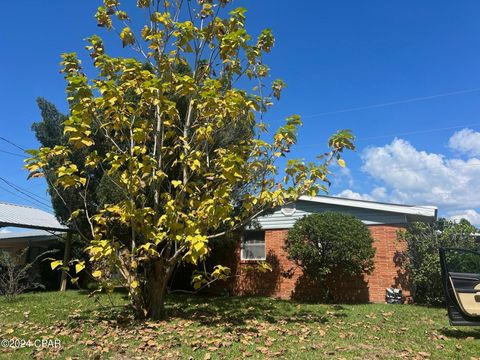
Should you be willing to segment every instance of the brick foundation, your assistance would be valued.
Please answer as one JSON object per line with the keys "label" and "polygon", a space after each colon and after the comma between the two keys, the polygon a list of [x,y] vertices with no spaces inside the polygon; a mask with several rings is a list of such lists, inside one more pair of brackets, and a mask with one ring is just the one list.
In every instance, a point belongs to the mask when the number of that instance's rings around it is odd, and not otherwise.
{"label": "brick foundation", "polygon": [[[237,275],[231,287],[232,292],[239,295],[259,295],[287,299],[315,300],[322,292],[320,286],[306,276],[298,266],[287,258],[287,254],[284,247],[288,230],[266,230],[265,235],[265,241],[267,261],[272,265],[272,272],[262,273],[251,271],[251,264],[247,261],[240,261],[239,247],[236,252],[233,269]],[[405,228],[400,225],[369,225],[374,240],[374,245],[376,252],[374,260],[375,268],[372,274],[348,279],[343,279],[333,276],[328,280],[332,288],[330,296],[334,302],[385,302],[385,288],[390,287],[402,288],[404,296],[409,297],[408,276],[401,270],[399,252],[405,249],[405,244],[397,241],[397,232]]]}

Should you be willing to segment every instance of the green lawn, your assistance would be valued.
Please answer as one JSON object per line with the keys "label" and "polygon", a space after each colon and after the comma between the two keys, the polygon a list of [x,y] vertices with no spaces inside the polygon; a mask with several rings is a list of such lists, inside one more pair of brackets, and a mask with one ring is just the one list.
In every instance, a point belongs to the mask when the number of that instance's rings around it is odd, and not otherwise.
{"label": "green lawn", "polygon": [[61,347],[39,348],[1,349],[0,358],[21,359],[79,358],[149,359],[167,358],[196,359],[232,359],[244,357],[259,358],[314,359],[326,358],[337,359],[389,359],[393,358],[412,359],[480,359],[480,329],[449,327],[444,309],[405,305],[324,305],[302,304],[265,298],[212,298],[173,296],[169,298],[168,306],[171,316],[168,322],[136,322],[124,307],[125,301],[120,294],[114,294],[113,306],[104,295],[98,302],[81,292],[71,291],[65,293],[40,293],[23,295],[15,302],[0,301],[0,338],[11,340],[60,339]]}

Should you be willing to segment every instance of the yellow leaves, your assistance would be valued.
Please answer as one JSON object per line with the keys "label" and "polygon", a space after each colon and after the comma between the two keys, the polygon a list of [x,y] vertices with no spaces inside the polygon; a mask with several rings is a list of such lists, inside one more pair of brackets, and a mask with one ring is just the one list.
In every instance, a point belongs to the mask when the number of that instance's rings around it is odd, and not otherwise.
{"label": "yellow leaves", "polygon": [[97,23],[99,27],[105,27],[108,29],[110,29],[112,25],[112,21],[109,15],[108,10],[104,7],[99,7],[95,15],[96,20],[97,18]]}
{"label": "yellow leaves", "polygon": [[87,138],[84,138],[80,140],[80,143],[88,147],[92,146],[96,143],[91,139]]}
{"label": "yellow leaves", "polygon": [[139,286],[139,282],[137,280],[133,280],[130,285],[131,288],[134,289],[135,289]]}
{"label": "yellow leaves", "polygon": [[211,275],[215,278],[221,280],[227,280],[227,279],[231,273],[231,269],[227,267],[220,265],[216,265],[214,268],[214,270]]}
{"label": "yellow leaves", "polygon": [[345,168],[346,164],[344,160],[342,159],[337,159],[337,162],[340,167]]}
{"label": "yellow leaves", "polygon": [[87,247],[86,250],[90,256],[90,261],[94,261],[111,258],[115,253],[114,251],[116,246],[114,242],[110,240],[92,240],[91,243],[92,245]]}
{"label": "yellow leaves", "polygon": [[98,155],[97,151],[95,149],[95,151],[88,155],[85,160],[85,166],[91,168],[93,168],[97,166],[100,162],[100,158]]}
{"label": "yellow leaves", "polygon": [[135,40],[134,35],[132,31],[129,27],[125,27],[121,32],[120,34],[120,38],[122,41],[123,48],[124,47],[134,44]]}
{"label": "yellow leaves", "polygon": [[199,290],[207,281],[206,281],[204,276],[201,273],[197,273],[193,275],[192,280],[192,284],[195,290]]}
{"label": "yellow leaves", "polygon": [[193,264],[197,264],[199,260],[203,260],[209,251],[208,244],[208,240],[206,236],[202,235],[196,235],[192,236],[187,236],[184,241],[190,244],[189,250],[187,252],[184,256],[184,260]]}
{"label": "yellow leaves", "polygon": [[93,247],[89,247],[88,249],[91,255],[96,255],[103,251],[103,247],[97,246],[91,246]]}
{"label": "yellow leaves", "polygon": [[179,187],[181,184],[182,186],[182,181],[178,180],[172,180],[171,183],[175,189],[176,188]]}
{"label": "yellow leaves", "polygon": [[64,125],[64,134],[67,134],[71,132],[73,133],[78,131],[76,127],[66,125],[65,127]]}
{"label": "yellow leaves", "polygon": [[154,12],[151,16],[151,21],[156,23],[160,23],[164,25],[166,27],[170,26],[172,22],[170,15],[170,13],[166,13]]}
{"label": "yellow leaves", "polygon": [[[79,114],[76,116],[72,115],[64,124],[64,133],[68,138],[69,143],[73,144],[77,148],[94,146],[92,145],[96,144],[90,136],[92,133],[90,127],[90,123],[91,121],[90,116]],[[87,111],[84,108],[83,111]]]}
{"label": "yellow leaves", "polygon": [[242,180],[243,179],[243,175],[238,172],[236,172],[233,174],[235,178]]}
{"label": "yellow leaves", "polygon": [[83,261],[80,262],[75,265],[75,271],[77,274],[82,271],[85,267],[85,262]]}
{"label": "yellow leaves", "polygon": [[57,169],[57,174],[58,178],[56,183],[61,186],[65,189],[72,186],[84,186],[86,183],[86,178],[81,177],[76,174],[78,172],[78,168],[75,164],[69,163],[67,165],[61,166]]}
{"label": "yellow leaves", "polygon": [[156,247],[155,243],[149,242],[148,242],[136,248],[141,260],[146,260],[150,258],[155,258],[160,256],[160,255],[156,249]]}
{"label": "yellow leaves", "polygon": [[92,272],[92,276],[97,279],[101,278],[102,276],[102,271],[100,270],[94,270],[96,271]]}
{"label": "yellow leaves", "polygon": [[151,0],[137,0],[137,6],[141,8],[146,8],[150,6]]}
{"label": "yellow leaves", "polygon": [[51,265],[51,269],[54,270],[60,266],[64,265],[62,260],[55,260],[57,261],[52,261],[50,265]]}
{"label": "yellow leaves", "polygon": [[200,169],[201,165],[200,161],[197,159],[195,159],[191,162],[190,167],[193,171],[194,171],[198,169]]}
{"label": "yellow leaves", "polygon": [[57,174],[59,177],[72,175],[73,174],[78,171],[78,167],[74,164],[70,164],[67,166],[62,166],[58,168],[57,173]]}

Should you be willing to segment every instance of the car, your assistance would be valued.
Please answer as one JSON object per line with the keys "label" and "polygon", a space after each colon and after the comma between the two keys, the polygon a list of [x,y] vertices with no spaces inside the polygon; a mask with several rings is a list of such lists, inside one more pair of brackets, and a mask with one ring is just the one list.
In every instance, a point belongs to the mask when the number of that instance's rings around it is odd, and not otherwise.
{"label": "car", "polygon": [[440,248],[439,251],[442,274],[442,279],[450,324],[454,326],[480,326],[480,252],[465,249],[445,248]]}

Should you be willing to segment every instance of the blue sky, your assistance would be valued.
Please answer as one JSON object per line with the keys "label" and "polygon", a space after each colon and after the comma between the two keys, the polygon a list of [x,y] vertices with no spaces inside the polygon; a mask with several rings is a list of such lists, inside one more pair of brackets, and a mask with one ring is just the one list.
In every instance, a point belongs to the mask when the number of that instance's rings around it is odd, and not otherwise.
{"label": "blue sky", "polygon": [[[236,1],[248,9],[248,29],[255,34],[265,27],[272,28],[277,40],[275,48],[267,60],[274,78],[281,77],[289,86],[267,117],[275,125],[294,112],[304,116],[304,124],[299,137],[299,145],[292,156],[310,159],[324,151],[328,135],[339,129],[350,128],[357,137],[357,151],[346,156],[348,170],[334,169],[332,194],[383,201],[437,205],[442,215],[454,218],[465,216],[480,226],[480,158],[480,41],[479,2],[437,0],[415,1],[307,1],[300,6],[288,1]],[[40,118],[34,98],[42,96],[55,103],[61,110],[66,111],[65,85],[59,70],[60,53],[77,51],[85,63],[89,62],[82,39],[93,34],[98,34],[109,40],[102,29],[97,28],[93,16],[99,1],[50,0],[46,2],[26,0],[21,2],[1,2],[0,10],[5,15],[0,36],[3,55],[0,59],[0,117],[2,124],[0,135],[24,148],[34,148],[38,145],[30,129],[32,123]],[[20,153],[20,149],[0,140],[0,177],[48,201],[44,184],[38,180],[27,181],[21,158],[1,151]],[[34,201],[0,181],[0,200],[37,206]],[[116,43],[110,45],[111,53],[120,55],[122,52]]]}

